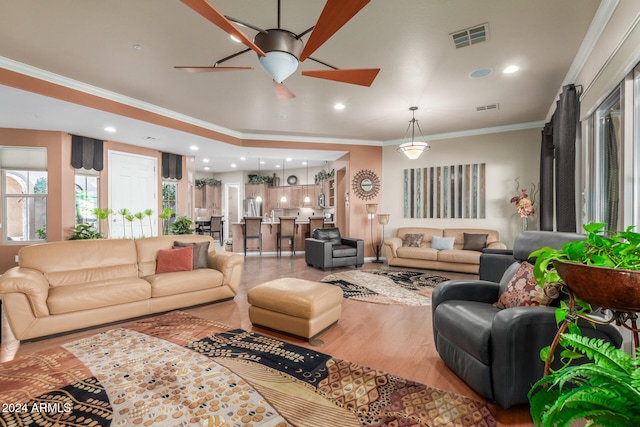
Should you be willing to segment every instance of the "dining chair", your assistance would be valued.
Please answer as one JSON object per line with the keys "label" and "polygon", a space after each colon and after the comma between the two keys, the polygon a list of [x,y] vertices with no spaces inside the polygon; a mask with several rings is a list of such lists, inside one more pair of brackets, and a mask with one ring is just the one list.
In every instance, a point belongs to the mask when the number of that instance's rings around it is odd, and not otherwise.
{"label": "dining chair", "polygon": [[209,228],[209,233],[211,237],[215,238],[215,233],[218,233],[218,236],[220,241],[220,245],[224,244],[223,243],[223,229],[222,216],[211,216],[211,218]]}
{"label": "dining chair", "polygon": [[309,230],[304,237],[309,238],[313,232],[316,228],[324,228],[324,218],[322,217],[309,217]]}

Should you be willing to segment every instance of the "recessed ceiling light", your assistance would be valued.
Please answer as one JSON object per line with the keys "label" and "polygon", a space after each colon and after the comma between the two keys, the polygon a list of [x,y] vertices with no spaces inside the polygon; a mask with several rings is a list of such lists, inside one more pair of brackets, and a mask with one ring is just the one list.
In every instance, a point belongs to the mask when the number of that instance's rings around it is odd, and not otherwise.
{"label": "recessed ceiling light", "polygon": [[306,165],[309,163],[305,161],[301,163],[303,164],[301,165]]}
{"label": "recessed ceiling light", "polygon": [[246,157],[242,156],[244,157],[240,157],[240,160],[244,161],[245,159],[246,161]]}
{"label": "recessed ceiling light", "polygon": [[198,150],[198,147],[194,145],[193,145],[189,147],[191,149],[189,150],[196,151]]}
{"label": "recessed ceiling light", "polygon": [[209,159],[208,158],[204,158],[201,160],[205,163],[208,163],[209,161]]}
{"label": "recessed ceiling light", "polygon": [[211,168],[208,167],[204,167],[204,170],[208,170]]}
{"label": "recessed ceiling light", "polygon": [[230,166],[233,168],[236,168],[238,166],[234,163],[233,162]]}
{"label": "recessed ceiling light", "polygon": [[280,168],[281,166],[278,164],[275,165],[276,168]]}
{"label": "recessed ceiling light", "polygon": [[103,129],[107,132],[113,133],[117,131],[116,130],[115,128],[111,126],[108,126]]}
{"label": "recessed ceiling light", "polygon": [[514,65],[513,65],[506,67],[503,71],[503,73],[508,74],[514,73],[519,70],[519,67]]}
{"label": "recessed ceiling light", "polygon": [[345,105],[341,103],[337,103],[334,105],[334,109],[338,110],[342,110],[345,109]]}
{"label": "recessed ceiling light", "polygon": [[261,159],[260,164],[264,164],[266,163],[262,160]]}
{"label": "recessed ceiling light", "polygon": [[474,71],[469,74],[469,77],[473,79],[479,79],[485,77],[486,77],[492,74],[493,70],[489,68],[481,68]]}
{"label": "recessed ceiling light", "polygon": [[138,44],[135,44],[131,47],[134,47],[132,48],[139,51],[143,49],[143,47],[142,46]]}
{"label": "recessed ceiling light", "polygon": [[293,160],[291,158],[287,158],[285,159],[287,162],[291,162]]}

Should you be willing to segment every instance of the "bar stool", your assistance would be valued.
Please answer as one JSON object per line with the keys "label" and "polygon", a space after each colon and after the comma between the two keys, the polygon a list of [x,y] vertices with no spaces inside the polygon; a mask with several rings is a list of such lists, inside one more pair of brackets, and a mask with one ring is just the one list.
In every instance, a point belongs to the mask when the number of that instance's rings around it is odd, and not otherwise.
{"label": "bar stool", "polygon": [[291,247],[292,255],[295,255],[295,248],[296,226],[296,217],[280,217],[277,235],[277,250],[278,256],[281,256],[282,250],[282,239],[291,239]]}
{"label": "bar stool", "polygon": [[309,217],[309,231],[305,234],[308,239],[316,228],[324,228],[324,218],[320,217]]}
{"label": "bar stool", "polygon": [[246,257],[247,251],[247,240],[258,239],[259,243],[259,248],[260,256],[262,253],[262,238],[261,229],[262,217],[244,217],[244,224],[243,228],[244,240],[244,254]]}
{"label": "bar stool", "polygon": [[218,234],[220,241],[221,246],[223,243],[223,229],[222,216],[212,216],[210,222],[210,226],[209,233],[212,238],[215,238],[215,233],[219,233]]}

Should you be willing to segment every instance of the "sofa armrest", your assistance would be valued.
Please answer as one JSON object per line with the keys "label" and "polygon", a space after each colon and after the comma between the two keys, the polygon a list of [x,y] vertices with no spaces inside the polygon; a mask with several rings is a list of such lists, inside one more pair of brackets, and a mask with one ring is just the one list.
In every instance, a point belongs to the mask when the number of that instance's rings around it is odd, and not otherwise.
{"label": "sofa armrest", "polygon": [[356,266],[362,266],[364,263],[364,240],[355,238],[346,238],[342,237],[342,243],[349,246],[355,247],[357,250],[357,257]]}
{"label": "sofa armrest", "polygon": [[222,252],[217,251],[213,252],[210,252],[208,258],[209,267],[219,271],[223,274],[224,278],[223,284],[229,286],[236,295],[238,293],[242,272],[242,265],[244,261],[244,257],[238,254],[227,252]]}
{"label": "sofa armrest", "polygon": [[25,294],[30,304],[34,317],[45,317],[50,315],[47,303],[49,288],[49,282],[41,272],[33,269],[22,267],[13,267],[4,273],[0,278],[0,294],[19,293]]}
{"label": "sofa armrest", "polygon": [[332,250],[332,243],[329,241],[311,238],[307,238],[305,241],[305,260],[307,264],[324,270],[333,267]]}
{"label": "sofa armrest", "polygon": [[[500,405],[506,408],[515,405],[528,403],[527,394],[532,384],[543,376],[544,363],[540,358],[540,350],[551,344],[558,330],[555,315],[556,307],[527,306],[505,309],[497,313],[492,323],[491,344],[492,364],[492,376],[495,399]],[[622,342],[622,338],[614,325],[602,325],[594,328],[581,320],[579,324],[584,336],[600,338],[610,342],[618,348]],[[560,357],[556,352],[556,362]],[[556,363],[553,368],[559,368]]]}
{"label": "sofa armrest", "polygon": [[491,304],[499,300],[499,283],[480,280],[449,280],[438,285],[434,290],[432,294],[432,303],[433,311],[435,311],[438,304],[448,300],[462,300],[482,302]]}
{"label": "sofa armrest", "polygon": [[384,239],[383,245],[385,249],[385,254],[388,259],[397,258],[397,249],[402,246],[402,240],[398,237],[391,237]]}
{"label": "sofa armrest", "polygon": [[506,250],[507,248],[506,244],[499,242],[495,241],[497,242],[492,242],[488,244],[487,244],[486,248],[489,249],[502,249]]}

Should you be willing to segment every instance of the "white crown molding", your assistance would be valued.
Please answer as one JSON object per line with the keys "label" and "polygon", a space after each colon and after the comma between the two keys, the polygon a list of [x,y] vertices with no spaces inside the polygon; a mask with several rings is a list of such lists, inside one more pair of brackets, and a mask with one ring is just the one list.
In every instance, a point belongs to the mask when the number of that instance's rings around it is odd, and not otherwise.
{"label": "white crown molding", "polygon": [[378,141],[332,138],[286,135],[270,135],[243,133],[236,131],[208,122],[126,96],[50,72],[4,57],[0,56],[0,67],[47,82],[68,88],[150,112],[185,123],[243,140],[256,140],[339,144],[381,146],[382,142]]}
{"label": "white crown molding", "polygon": [[546,117],[547,123],[551,118],[556,109],[556,101],[562,92],[562,88],[568,84],[574,83],[579,75],[592,52],[601,35],[618,5],[620,0],[602,0],[573,61],[550,107]]}
{"label": "white crown molding", "polygon": [[[542,129],[544,127],[545,121],[536,121],[532,122],[528,122],[508,125],[460,131],[446,133],[425,135],[425,140],[430,141],[457,138],[466,137],[515,131],[538,128]],[[382,145],[388,146],[395,145],[405,142],[403,138],[399,140],[387,141]]]}

